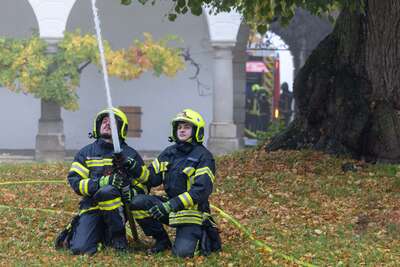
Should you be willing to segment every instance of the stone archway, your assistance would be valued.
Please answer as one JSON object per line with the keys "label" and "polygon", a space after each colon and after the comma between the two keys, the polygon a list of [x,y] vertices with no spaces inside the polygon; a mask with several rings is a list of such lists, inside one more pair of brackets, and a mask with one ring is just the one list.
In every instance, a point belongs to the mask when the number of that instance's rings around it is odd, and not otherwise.
{"label": "stone archway", "polygon": [[326,19],[312,15],[308,11],[298,8],[294,16],[287,27],[282,26],[277,22],[270,24],[270,31],[280,36],[284,42],[288,45],[292,55],[293,55],[294,67],[294,74],[296,75],[298,71],[304,64],[308,57],[314,49],[333,29],[332,24]]}
{"label": "stone archway", "polygon": [[[270,25],[270,31],[279,36],[288,46],[293,57],[294,69],[294,76],[298,71],[304,64],[306,60],[316,46],[331,32],[333,28],[330,22],[326,19],[314,16],[307,11],[298,8],[295,15],[287,27],[283,27],[278,23],[274,23]],[[234,107],[234,122],[237,126],[238,136],[239,140],[243,140],[244,135],[245,109],[245,82],[246,77],[245,68],[245,63],[247,58],[246,47],[249,34],[249,29],[247,25],[242,23],[239,29],[234,50],[233,66],[234,72]]]}
{"label": "stone archway", "polygon": [[[35,135],[37,127],[37,123],[36,119],[39,115],[39,101],[32,96],[14,92],[0,86],[0,98],[1,100],[0,111],[3,115],[1,120],[3,125],[1,133],[0,144],[0,148],[2,152],[27,156],[31,156],[35,145]],[[2,0],[0,12],[0,36],[3,38],[27,38],[31,37],[33,33],[37,32],[39,27],[37,18],[30,4],[25,0]]]}
{"label": "stone archway", "polygon": [[39,23],[33,8],[30,3],[24,0],[2,0],[1,3],[1,9],[0,13],[1,17],[0,30],[0,35],[10,37],[17,38],[26,37],[30,37],[34,32],[39,30]]}

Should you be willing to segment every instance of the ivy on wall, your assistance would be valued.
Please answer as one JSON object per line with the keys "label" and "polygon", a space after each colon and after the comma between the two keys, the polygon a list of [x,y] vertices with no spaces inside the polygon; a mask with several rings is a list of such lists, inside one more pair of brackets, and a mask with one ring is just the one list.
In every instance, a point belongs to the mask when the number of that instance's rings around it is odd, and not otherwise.
{"label": "ivy on wall", "polygon": [[[95,63],[100,69],[100,58],[97,46],[97,40],[95,35],[88,34],[82,35],[78,31],[73,33],[66,33],[63,39],[59,41],[57,51],[53,53],[48,53],[46,41],[35,35],[27,39],[0,38],[0,85],[14,92],[21,92],[48,101],[54,101],[67,110],[75,110],[79,108],[76,89],[79,85],[81,71],[90,63]],[[171,77],[184,68],[184,62],[181,49],[167,46],[169,42],[178,39],[172,35],[155,42],[150,33],[144,33],[144,41],[135,40],[127,49],[113,50],[107,41],[104,41],[104,46],[108,72],[110,76],[114,76],[124,80],[130,80],[139,78],[141,74],[147,71],[152,71],[156,76],[165,75]]]}

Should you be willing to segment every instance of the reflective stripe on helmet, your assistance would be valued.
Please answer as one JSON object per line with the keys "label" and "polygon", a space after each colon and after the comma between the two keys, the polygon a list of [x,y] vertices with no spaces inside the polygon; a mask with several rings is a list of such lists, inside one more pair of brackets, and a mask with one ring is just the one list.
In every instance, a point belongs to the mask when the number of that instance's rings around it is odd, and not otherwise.
{"label": "reflective stripe on helmet", "polygon": [[201,143],[204,141],[204,132],[205,122],[202,116],[197,112],[191,109],[184,109],[184,110],[176,115],[172,121],[172,132],[171,137],[173,141],[177,141],[177,124],[180,122],[187,122],[192,124],[195,132],[194,133],[194,137],[196,142]]}

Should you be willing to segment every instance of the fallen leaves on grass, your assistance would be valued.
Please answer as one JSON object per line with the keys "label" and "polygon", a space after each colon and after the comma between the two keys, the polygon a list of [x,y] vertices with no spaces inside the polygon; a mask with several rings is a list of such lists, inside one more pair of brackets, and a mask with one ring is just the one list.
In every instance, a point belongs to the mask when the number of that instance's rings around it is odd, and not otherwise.
{"label": "fallen leaves on grass", "polygon": [[[400,261],[400,213],[398,209],[400,187],[399,174],[395,165],[371,165],[346,158],[338,158],[312,151],[280,151],[268,153],[262,150],[246,150],[217,159],[217,178],[211,202],[238,220],[255,238],[264,242],[275,251],[318,265],[390,265]],[[210,265],[233,266],[294,266],[294,263],[256,247],[252,241],[244,237],[241,231],[215,213],[223,242],[223,252],[206,257],[197,257],[193,259],[177,259],[169,253],[150,257],[142,251],[120,255],[107,248],[93,257],[73,256],[66,252],[61,252],[53,250],[53,241],[56,235],[72,218],[67,214],[54,215],[38,211],[10,210],[2,209],[0,213],[0,265],[42,264],[95,265],[99,264],[105,266],[141,264],[159,266],[184,265],[189,266]],[[0,205],[75,211],[80,198],[65,184],[8,185],[0,188]],[[9,164],[0,166],[1,181],[20,181],[38,179],[66,179],[69,164]],[[352,171],[343,170],[344,163],[355,167]],[[174,229],[168,228],[169,235],[174,236]],[[143,233],[139,230],[140,236],[144,238]]]}

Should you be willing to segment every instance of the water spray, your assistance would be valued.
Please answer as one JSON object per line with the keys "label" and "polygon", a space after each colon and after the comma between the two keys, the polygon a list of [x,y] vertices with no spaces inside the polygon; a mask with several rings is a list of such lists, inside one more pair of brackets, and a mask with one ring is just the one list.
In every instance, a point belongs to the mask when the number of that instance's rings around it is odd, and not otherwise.
{"label": "water spray", "polygon": [[114,151],[114,153],[120,153],[121,151],[120,145],[117,128],[116,124],[115,115],[112,109],[113,108],[108,76],[108,72],[107,70],[103,44],[101,34],[100,22],[98,14],[98,10],[96,7],[96,0],[92,0],[92,8],[97,40],[100,56],[103,73],[104,82],[106,91],[109,114],[111,125],[111,129]]}
{"label": "water spray", "polygon": [[[107,70],[103,44],[101,34],[100,22],[96,6],[96,0],[92,0],[92,7],[95,26],[98,46],[99,50],[104,80],[107,96],[107,100],[109,113],[114,151],[113,165],[118,173],[123,173],[122,169],[123,159],[121,151],[119,139],[116,124],[115,115],[113,111],[112,100],[111,96]],[[136,227],[135,221],[133,217],[129,207],[129,203],[124,203],[124,208],[130,227],[133,238],[136,243],[140,243]]]}

